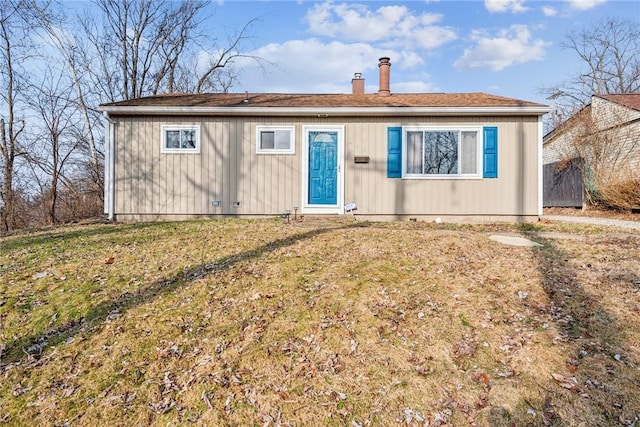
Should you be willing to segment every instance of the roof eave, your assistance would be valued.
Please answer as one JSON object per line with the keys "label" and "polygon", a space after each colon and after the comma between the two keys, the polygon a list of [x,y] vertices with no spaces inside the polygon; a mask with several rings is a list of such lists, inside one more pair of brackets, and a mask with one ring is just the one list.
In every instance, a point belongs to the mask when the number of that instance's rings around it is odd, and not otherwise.
{"label": "roof eave", "polygon": [[419,115],[438,116],[465,115],[531,115],[540,116],[549,112],[549,108],[545,106],[501,106],[497,107],[485,106],[445,107],[250,107],[201,107],[179,106],[115,106],[103,105],[97,109],[112,115],[179,115],[202,116],[317,116],[323,117],[330,116],[415,116]]}

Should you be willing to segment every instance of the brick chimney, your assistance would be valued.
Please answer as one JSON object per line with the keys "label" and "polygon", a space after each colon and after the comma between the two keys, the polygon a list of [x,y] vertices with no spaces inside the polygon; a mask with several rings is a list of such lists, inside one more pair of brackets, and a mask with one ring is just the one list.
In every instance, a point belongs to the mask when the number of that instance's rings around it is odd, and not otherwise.
{"label": "brick chimney", "polygon": [[390,96],[390,67],[391,65],[389,57],[380,57],[379,60],[379,87],[378,96]]}
{"label": "brick chimney", "polygon": [[365,87],[364,82],[364,78],[362,78],[362,74],[360,73],[355,73],[353,78],[352,81],[352,94],[356,95],[360,95],[364,94],[364,89]]}

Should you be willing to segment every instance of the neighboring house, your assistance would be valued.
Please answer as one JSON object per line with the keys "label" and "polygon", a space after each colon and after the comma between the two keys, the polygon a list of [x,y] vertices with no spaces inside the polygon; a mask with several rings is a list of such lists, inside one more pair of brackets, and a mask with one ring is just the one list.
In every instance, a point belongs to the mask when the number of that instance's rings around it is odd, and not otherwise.
{"label": "neighboring house", "polygon": [[640,93],[628,94],[593,95],[590,104],[585,107],[546,135],[543,140],[544,152],[543,156],[544,170],[544,206],[582,206],[583,186],[595,185],[590,182],[584,182],[584,177],[602,183],[619,177],[623,177],[640,169]]}
{"label": "neighboring house", "polygon": [[344,214],[355,206],[357,215],[374,219],[436,219],[455,221],[512,221],[537,220],[542,211],[542,115],[549,111],[545,105],[481,93],[391,94],[389,86],[390,58],[380,58],[380,91],[376,94],[364,94],[364,81],[358,73],[352,81],[353,94],[183,94],[155,96],[101,105],[108,124],[105,184],[105,214],[115,220],[146,220],[179,219],[224,215],[241,216],[279,215],[287,211],[303,214]]}

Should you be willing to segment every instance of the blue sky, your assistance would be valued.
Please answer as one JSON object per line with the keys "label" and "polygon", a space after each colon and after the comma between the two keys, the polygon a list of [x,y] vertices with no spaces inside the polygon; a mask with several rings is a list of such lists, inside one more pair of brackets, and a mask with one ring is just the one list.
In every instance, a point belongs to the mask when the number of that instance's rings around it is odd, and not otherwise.
{"label": "blue sky", "polygon": [[485,92],[549,104],[538,88],[563,80],[582,65],[571,52],[561,48],[560,44],[567,32],[591,26],[603,18],[622,17],[640,22],[640,1],[600,0],[546,1],[541,0],[411,1],[398,2],[380,1],[258,1],[234,1],[227,0],[212,4],[210,24],[214,33],[237,30],[250,20],[258,19],[251,29],[253,37],[246,47],[251,53],[270,61],[261,68],[251,61],[239,63],[240,78],[232,92],[349,93],[354,72],[362,73],[366,83],[366,92],[376,92],[378,88],[378,58],[385,55],[391,58],[391,92]]}

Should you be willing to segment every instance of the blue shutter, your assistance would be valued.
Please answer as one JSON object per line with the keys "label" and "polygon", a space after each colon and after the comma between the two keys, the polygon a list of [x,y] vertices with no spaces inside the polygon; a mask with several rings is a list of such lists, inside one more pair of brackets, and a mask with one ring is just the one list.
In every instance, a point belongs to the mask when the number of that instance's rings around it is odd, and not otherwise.
{"label": "blue shutter", "polygon": [[387,178],[401,178],[402,174],[402,157],[401,153],[402,149],[402,127],[388,127],[388,147],[387,170]]}
{"label": "blue shutter", "polygon": [[498,178],[498,131],[497,127],[484,127],[483,130],[483,178]]}

